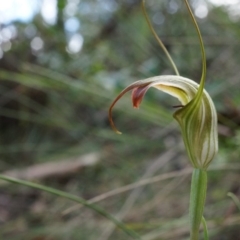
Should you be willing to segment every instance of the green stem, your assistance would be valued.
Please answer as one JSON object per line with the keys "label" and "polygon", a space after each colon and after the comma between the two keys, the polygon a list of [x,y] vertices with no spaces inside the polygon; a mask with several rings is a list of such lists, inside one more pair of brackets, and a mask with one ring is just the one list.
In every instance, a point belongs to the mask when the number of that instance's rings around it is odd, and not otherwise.
{"label": "green stem", "polygon": [[31,182],[23,180],[21,180],[13,178],[0,174],[0,179],[6,181],[16,184],[22,185],[36,189],[53,194],[54,195],[65,198],[83,205],[95,211],[101,215],[105,217],[111,221],[117,226],[130,236],[135,239],[140,239],[140,236],[133,231],[127,228],[123,223],[119,221],[111,215],[101,208],[93,204],[88,203],[87,201],[81,198],[71,194],[52,188],[46,186]]}
{"label": "green stem", "polygon": [[199,236],[199,230],[203,215],[204,206],[205,202],[207,186],[207,173],[205,170],[199,169],[195,169],[193,170],[191,186],[190,203],[190,240],[198,240]]}

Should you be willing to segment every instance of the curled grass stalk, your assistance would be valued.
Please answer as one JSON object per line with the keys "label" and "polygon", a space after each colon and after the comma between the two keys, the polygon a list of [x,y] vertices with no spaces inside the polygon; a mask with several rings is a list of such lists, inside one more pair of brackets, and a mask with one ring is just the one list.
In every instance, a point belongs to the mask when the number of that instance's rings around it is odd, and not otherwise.
{"label": "curled grass stalk", "polygon": [[233,201],[237,207],[240,212],[240,202],[236,195],[230,192],[226,195],[230,197],[231,197]]}
{"label": "curled grass stalk", "polygon": [[142,10],[145,18],[152,33],[160,46],[166,55],[174,70],[176,74],[176,75],[180,76],[179,72],[170,54],[165,46],[159,37],[154,29],[154,27],[152,25],[147,13],[145,5],[145,0],[142,0]]}

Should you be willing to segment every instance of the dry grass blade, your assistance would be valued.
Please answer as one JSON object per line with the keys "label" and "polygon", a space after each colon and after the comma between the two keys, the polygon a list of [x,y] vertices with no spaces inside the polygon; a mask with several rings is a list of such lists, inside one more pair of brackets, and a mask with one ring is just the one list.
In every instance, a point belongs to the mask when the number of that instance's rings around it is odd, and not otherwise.
{"label": "dry grass blade", "polygon": [[[191,174],[192,170],[193,169],[189,167],[179,171],[175,171],[167,173],[165,173],[149,178],[143,179],[137,182],[118,188],[114,189],[110,191],[99,195],[93,198],[88,200],[89,203],[96,203],[106,199],[133,189],[146,185],[151,184],[165,180],[173,178],[177,178],[182,176]],[[211,167],[210,165],[209,170],[210,171],[216,171],[227,170],[225,171],[232,170],[239,170],[240,168],[240,164],[230,164],[226,165],[224,164],[220,164],[222,165],[218,165]],[[72,207],[65,210],[62,214],[65,215],[82,207],[82,205],[76,205]]]}

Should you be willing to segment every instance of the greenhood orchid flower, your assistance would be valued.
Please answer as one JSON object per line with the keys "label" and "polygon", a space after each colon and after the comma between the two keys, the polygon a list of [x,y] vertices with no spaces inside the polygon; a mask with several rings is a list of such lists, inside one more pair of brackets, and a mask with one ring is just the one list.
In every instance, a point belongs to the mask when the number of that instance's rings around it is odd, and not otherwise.
{"label": "greenhood orchid flower", "polygon": [[188,155],[193,167],[192,181],[191,185],[190,202],[190,240],[199,240],[199,229],[201,222],[203,224],[205,239],[208,239],[207,226],[203,214],[205,200],[207,187],[207,169],[218,150],[217,119],[217,115],[215,107],[211,98],[204,88],[206,76],[206,59],[204,47],[200,31],[191,9],[187,0],[184,0],[197,32],[199,38],[202,56],[202,74],[200,84],[197,84],[194,80],[179,76],[179,73],[170,55],[160,39],[159,39],[148,18],[144,4],[145,0],[142,0],[143,11],[150,29],[168,58],[176,73],[176,76],[169,75],[153,77],[135,82],[127,87],[118,95],[109,108],[109,119],[112,127],[117,133],[121,133],[116,128],[112,119],[112,110],[117,101],[127,92],[132,90],[132,99],[133,107],[138,108],[143,100],[145,94],[150,87],[153,87],[171,95],[179,100],[181,104],[179,109],[173,115],[179,124],[181,129],[183,139]]}
{"label": "greenhood orchid flower", "polygon": [[173,75],[167,75],[165,76],[158,76],[135,82],[126,88],[116,97],[111,106],[109,112],[109,117],[111,125],[116,132],[120,133],[116,128],[112,120],[112,109],[116,102],[128,91],[132,90],[132,99],[133,107],[138,108],[145,94],[150,87],[153,87],[169,94],[177,98],[181,104],[181,108],[174,113],[174,117],[180,125],[185,145],[191,162],[194,168],[206,169],[212,160],[218,150],[217,125],[217,114],[213,103],[208,93],[204,90],[201,97],[195,101],[194,100],[198,90],[199,86],[197,83],[187,78]]}

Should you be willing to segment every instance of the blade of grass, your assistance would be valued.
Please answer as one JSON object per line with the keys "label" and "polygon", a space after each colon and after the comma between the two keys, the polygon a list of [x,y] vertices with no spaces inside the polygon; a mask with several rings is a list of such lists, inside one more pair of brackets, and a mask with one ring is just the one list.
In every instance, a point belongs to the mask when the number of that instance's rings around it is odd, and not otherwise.
{"label": "blade of grass", "polygon": [[141,239],[139,235],[125,226],[123,223],[118,220],[101,208],[95,205],[91,204],[90,204],[85,200],[77,196],[70,194],[66,192],[62,191],[49,187],[35,183],[23,180],[21,180],[13,178],[0,174],[0,179],[6,181],[16,184],[25,186],[40,190],[46,192],[50,193],[57,196],[62,197],[81,204],[95,211],[101,215],[108,219],[128,235],[134,239]]}

